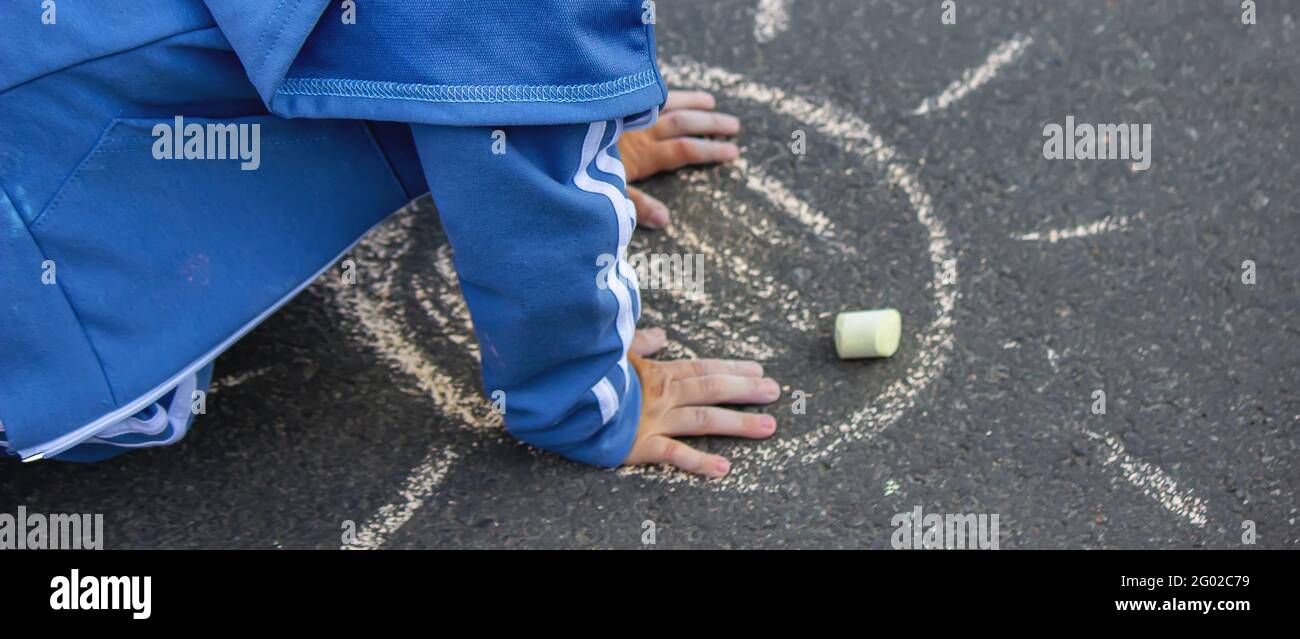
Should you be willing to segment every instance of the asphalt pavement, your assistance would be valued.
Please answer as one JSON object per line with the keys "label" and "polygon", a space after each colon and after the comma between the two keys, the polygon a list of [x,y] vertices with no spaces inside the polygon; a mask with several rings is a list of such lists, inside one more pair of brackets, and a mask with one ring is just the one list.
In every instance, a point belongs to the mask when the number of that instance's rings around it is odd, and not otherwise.
{"label": "asphalt pavement", "polygon": [[[645,290],[643,326],[664,326],[675,355],[757,357],[785,387],[773,442],[710,440],[699,445],[737,458],[732,478],[710,483],[663,471],[619,472],[584,467],[515,443],[496,426],[479,387],[473,343],[433,204],[426,198],[400,213],[353,252],[361,273],[357,287],[342,286],[332,271],[219,359],[208,409],[182,443],[91,465],[48,463],[0,465],[0,512],[100,512],[109,548],[642,548],[651,529],[656,548],[889,548],[899,512],[998,515],[1000,548],[1294,548],[1300,545],[1300,310],[1299,217],[1300,4],[1259,0],[1255,25],[1242,25],[1239,1],[956,1],[956,24],[943,24],[940,2],[836,0],[660,0],[657,9],[660,58],[676,84],[714,90],[721,109],[743,118],[744,165],[685,170],[641,185],[673,208],[673,230],[637,233],[632,252],[705,254],[703,297]],[[1043,156],[1044,125],[1077,122],[1150,124],[1150,167],[1140,171],[1124,160],[1047,160]],[[905,334],[898,354],[886,361],[838,361],[830,338],[835,312],[887,306],[902,312]],[[1253,263],[1254,284],[1242,283],[1245,261]],[[797,132],[807,144],[803,155],[790,150]]]}

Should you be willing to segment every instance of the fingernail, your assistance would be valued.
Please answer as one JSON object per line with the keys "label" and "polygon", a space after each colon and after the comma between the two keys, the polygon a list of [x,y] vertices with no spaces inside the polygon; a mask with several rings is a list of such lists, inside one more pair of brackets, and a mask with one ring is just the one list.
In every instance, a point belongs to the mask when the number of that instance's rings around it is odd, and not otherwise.
{"label": "fingernail", "polygon": [[768,415],[763,415],[761,419],[761,426],[764,431],[774,431],[776,427],[775,417]]}
{"label": "fingernail", "polygon": [[728,474],[731,466],[729,461],[725,459],[719,459],[715,464],[716,472],[721,476]]}
{"label": "fingernail", "polygon": [[646,213],[644,220],[639,222],[639,227],[655,230],[661,229],[667,224],[669,217],[669,213],[666,207],[651,207]]}
{"label": "fingernail", "polygon": [[765,396],[774,399],[778,398],[780,394],[780,390],[778,385],[774,380],[766,379],[762,385],[762,390]]}

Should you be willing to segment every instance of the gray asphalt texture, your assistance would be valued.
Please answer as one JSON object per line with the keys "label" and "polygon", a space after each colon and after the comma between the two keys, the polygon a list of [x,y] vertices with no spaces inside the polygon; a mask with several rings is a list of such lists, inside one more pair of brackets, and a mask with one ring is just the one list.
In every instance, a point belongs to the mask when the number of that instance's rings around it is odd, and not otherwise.
{"label": "gray asphalt texture", "polygon": [[[944,371],[896,423],[815,463],[793,465],[768,480],[773,489],[743,493],[687,483],[671,484],[589,468],[463,426],[364,341],[329,287],[315,284],[217,361],[217,378],[247,375],[250,381],[216,391],[184,442],[93,465],[51,463],[0,465],[0,512],[102,512],[109,548],[338,548],[345,520],[363,525],[399,496],[408,474],[433,450],[455,449],[458,459],[406,523],[387,536],[385,548],[642,548],[642,521],[655,521],[657,548],[888,548],[896,512],[997,513],[1001,548],[1294,548],[1300,546],[1300,427],[1300,196],[1297,101],[1300,96],[1300,4],[1259,0],[1257,25],[1241,25],[1239,1],[958,1],[958,24],[941,25],[939,1],[793,0],[788,29],[766,44],[754,40],[755,0],[661,1],[658,7],[660,56],[684,56],[858,115],[901,153],[928,193],[954,244],[960,270],[952,352]],[[904,196],[834,142],[810,132],[808,154],[795,158],[787,148],[792,130],[807,127],[763,105],[723,98],[719,108],[743,118],[745,156],[833,220],[860,254],[853,262],[816,247],[789,253],[768,251],[672,174],[644,183],[705,241],[729,248],[802,291],[819,312],[895,305],[913,330],[934,318],[926,236]],[[917,353],[910,331],[894,360],[841,363],[832,354],[830,316],[818,319],[819,334],[795,334],[773,306],[759,306],[751,331],[778,346],[766,368],[785,385],[811,393],[807,415],[792,415],[790,394],[773,407],[781,437],[792,438],[858,409],[901,376]],[[1043,160],[1042,127],[1072,114],[1081,122],[1151,122],[1155,144],[1151,170],[1133,173],[1124,163]],[[1157,468],[1206,505],[1206,524],[1197,526],[1144,492],[1088,431],[1113,435],[1133,458]],[[945,111],[914,117],[909,112],[1018,33],[1033,36],[1031,49],[987,84]],[[415,249],[399,265],[413,283],[430,276],[443,237],[427,199],[411,214]],[[645,304],[662,313],[671,337],[713,356],[698,308],[660,292],[649,292]],[[406,327],[432,360],[470,388],[479,388],[474,361],[426,321]],[[1052,243],[1017,241],[1012,234],[1069,227],[1142,212],[1127,230]],[[781,213],[721,168],[691,169],[753,213],[787,225]],[[712,297],[743,296],[721,267],[705,276]],[[667,236],[640,232],[633,251],[672,251]],[[1241,284],[1241,263],[1257,263],[1257,284]],[[717,440],[699,444],[722,452],[755,444]],[[1107,393],[1106,415],[1090,413],[1096,388]],[[1257,545],[1241,543],[1245,520],[1256,522]],[[413,317],[420,307],[412,291],[398,292]]]}

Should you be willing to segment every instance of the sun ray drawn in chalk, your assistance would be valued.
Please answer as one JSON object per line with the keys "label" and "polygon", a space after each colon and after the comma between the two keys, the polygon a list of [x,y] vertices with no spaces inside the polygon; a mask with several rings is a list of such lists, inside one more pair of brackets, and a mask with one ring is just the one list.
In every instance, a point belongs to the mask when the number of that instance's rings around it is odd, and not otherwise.
{"label": "sun ray drawn in chalk", "polygon": [[927,98],[910,113],[915,116],[925,115],[944,110],[964,98],[996,77],[1002,69],[1018,60],[1033,43],[1033,37],[1025,35],[1017,35],[995,48],[980,66],[966,70],[939,95]]}
{"label": "sun ray drawn in chalk", "polygon": [[[1122,216],[1107,216],[1098,221],[1067,228],[1016,234],[1010,235],[1013,239],[1030,242],[1044,242],[1053,244],[1063,240],[1075,239],[1110,233],[1127,231],[1130,227],[1130,218]],[[1139,221],[1145,219],[1145,212],[1139,212],[1131,218]]]}
{"label": "sun ray drawn in chalk", "polygon": [[789,10],[792,0],[759,0],[755,16],[754,35],[756,40],[760,43],[770,42],[789,28]]}

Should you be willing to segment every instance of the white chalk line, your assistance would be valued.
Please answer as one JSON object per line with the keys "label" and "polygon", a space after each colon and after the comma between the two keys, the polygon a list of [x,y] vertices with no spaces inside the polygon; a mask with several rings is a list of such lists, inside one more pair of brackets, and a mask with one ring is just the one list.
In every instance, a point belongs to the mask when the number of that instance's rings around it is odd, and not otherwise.
{"label": "white chalk line", "polygon": [[354,541],[341,545],[341,550],[371,550],[380,548],[391,534],[405,525],[430,497],[435,489],[445,478],[457,455],[450,450],[430,452],[417,468],[410,473],[399,492],[399,500],[383,506],[357,531]]}
{"label": "white chalk line", "polygon": [[[1107,216],[1098,221],[1069,228],[1017,234],[1011,234],[1012,238],[1021,241],[1055,243],[1064,240],[1076,239],[1110,233],[1127,231],[1130,226],[1130,218],[1122,216]],[[1145,212],[1139,212],[1131,219],[1138,220],[1145,219]]]}
{"label": "white chalk line", "polygon": [[[710,353],[743,357],[764,361],[772,359],[776,353],[755,334],[742,337],[739,329],[754,326],[761,327],[761,316],[751,304],[745,305],[732,298],[718,308],[710,298],[702,297],[688,300],[697,311],[705,327],[711,329],[720,339],[710,339],[697,331],[692,337],[708,345]],[[729,246],[720,252],[711,243],[700,239],[687,221],[681,219],[664,230],[665,234],[687,252],[697,252],[705,256],[706,264],[717,264],[730,271],[734,281],[742,285],[750,297],[767,302],[790,304],[799,298],[799,291],[783,284],[750,263]],[[723,219],[739,221],[731,197],[701,179],[687,179],[691,191],[711,200],[718,215]],[[790,309],[784,319],[791,328],[807,333],[816,330],[816,322],[808,308]]]}
{"label": "white chalk line", "polygon": [[[1102,465],[1117,467],[1124,479],[1168,510],[1198,527],[1202,527],[1208,522],[1206,501],[1193,495],[1191,490],[1180,490],[1176,481],[1165,471],[1159,467],[1134,457],[1126,452],[1122,442],[1112,435],[1104,436],[1091,431],[1083,431],[1090,437],[1101,441],[1108,447],[1108,455]],[[1001,69],[1019,59],[1033,42],[1033,37],[1018,35],[997,47],[981,65],[963,72],[962,77],[950,84],[940,95],[925,99],[911,114],[922,115],[946,109],[995,77]],[[1130,218],[1107,216],[1098,221],[1069,228],[1013,234],[1012,238],[1020,241],[1056,243],[1061,241],[1127,231],[1130,227]],[[1046,356],[1054,372],[1058,370],[1058,354],[1049,348]],[[1144,212],[1138,212],[1132,219],[1144,220]]]}
{"label": "white chalk line", "polygon": [[[953,345],[952,326],[956,295],[956,260],[944,226],[934,215],[931,199],[921,188],[918,180],[906,167],[899,153],[885,143],[865,121],[827,102],[815,104],[777,88],[753,82],[737,74],[678,57],[661,69],[669,84],[705,90],[769,106],[774,112],[802,121],[828,137],[839,139],[848,150],[883,168],[887,183],[904,193],[929,237],[928,251],[934,271],[929,285],[934,294],[937,311],[930,324],[914,336],[918,347],[913,356],[914,361],[904,378],[888,385],[882,394],[842,423],[826,423],[801,436],[743,445],[728,454],[732,462],[732,473],[720,480],[708,480],[663,467],[620,468],[620,475],[649,477],[672,483],[690,483],[718,490],[754,491],[760,489],[774,493],[781,487],[774,484],[762,485],[757,475],[760,470],[779,473],[794,463],[812,463],[826,458],[846,443],[868,439],[888,427],[913,406],[919,393],[941,374]],[[772,203],[787,212],[791,200],[782,197]],[[808,222],[807,216],[791,214],[797,221]],[[776,193],[774,189],[754,189],[761,194]],[[953,265],[946,277],[943,266],[946,261]]]}
{"label": "white chalk line", "polygon": [[[409,282],[418,303],[425,312],[444,332],[444,336],[452,342],[466,349],[469,355],[476,360],[481,360],[478,343],[472,337],[472,323],[467,306],[459,290],[458,276],[452,262],[450,244],[443,244],[436,249],[435,269],[441,281],[434,294],[419,284],[420,273],[412,273]],[[442,307],[452,314],[448,316],[433,304],[435,294]]]}
{"label": "white chalk line", "polygon": [[1194,495],[1193,490],[1180,488],[1176,480],[1160,467],[1135,457],[1127,452],[1123,442],[1114,435],[1104,435],[1088,430],[1083,430],[1087,436],[1102,443],[1107,448],[1107,455],[1102,461],[1103,466],[1116,468],[1121,477],[1148,497],[1153,499],[1166,509],[1197,527],[1204,527],[1208,521],[1208,507],[1206,501]]}
{"label": "white chalk line", "polygon": [[[321,282],[335,294],[337,308],[362,329],[357,336],[396,369],[415,381],[420,391],[429,396],[446,416],[466,428],[500,426],[500,418],[478,393],[471,392],[431,361],[405,334],[406,320],[402,306],[392,301],[398,260],[410,250],[410,230],[414,217],[409,206],[378,227],[353,250],[356,263],[366,265],[359,271],[372,277],[363,277],[355,284],[347,284],[327,274]],[[453,449],[433,450],[406,478],[396,500],[382,506],[360,528],[354,542],[344,545],[343,549],[375,549],[381,547],[391,534],[406,524],[444,479],[457,455]],[[451,319],[431,313],[432,305],[422,303],[421,307],[445,327],[452,325]]]}
{"label": "white chalk line", "polygon": [[[745,186],[785,211],[792,218],[816,236],[834,246],[843,253],[856,254],[856,249],[841,242],[837,237],[835,224],[822,212],[796,196],[776,179],[770,176],[759,166],[751,165],[741,157],[731,161],[730,167],[739,172],[743,176]],[[775,230],[766,228],[754,228],[755,233],[763,232],[762,236],[777,244],[780,237]],[[790,244],[787,239],[783,244]]]}
{"label": "white chalk line", "polygon": [[271,370],[270,366],[260,368],[235,374],[228,375],[213,381],[208,392],[209,396],[221,390],[235,387],[265,374]]}
{"label": "white chalk line", "polygon": [[759,43],[765,43],[770,42],[789,28],[789,7],[792,0],[759,0],[755,17],[754,36]]}
{"label": "white chalk line", "polygon": [[1018,34],[1000,45],[978,66],[964,71],[959,79],[951,83],[941,94],[927,98],[910,113],[913,115],[924,115],[945,109],[993,79],[1001,69],[1019,59],[1033,42],[1032,36]]}
{"label": "white chalk line", "polygon": [[413,218],[408,211],[403,211],[377,229],[354,249],[355,262],[365,266],[360,270],[374,277],[362,277],[356,285],[346,285],[334,278],[326,278],[326,285],[335,292],[339,309],[363,329],[361,337],[373,349],[379,353],[395,368],[413,379],[422,392],[432,398],[443,412],[460,424],[474,429],[501,425],[500,416],[492,410],[490,402],[461,385],[432,361],[424,350],[407,337],[409,323],[402,305],[394,302],[397,260],[410,250],[409,231]]}
{"label": "white chalk line", "polygon": [[[736,303],[730,301],[720,309],[714,303],[711,296],[698,295],[686,301],[698,311],[697,315],[705,326],[718,335],[720,339],[710,339],[696,331],[691,337],[706,344],[712,353],[764,360],[771,359],[776,353],[762,344],[737,340],[733,319]],[[720,254],[709,244],[700,240],[689,226],[676,221],[663,230],[666,236],[674,240],[687,252],[697,252],[705,256],[706,264],[723,264],[734,272],[746,272],[750,270],[746,262],[737,256]],[[754,294],[759,297],[771,297],[774,289],[770,284],[748,280],[747,284],[758,291]]]}
{"label": "white chalk line", "polygon": [[[1191,489],[1180,489],[1177,482],[1167,471],[1156,465],[1142,460],[1128,453],[1122,441],[1113,435],[1099,433],[1086,429],[1079,429],[1088,437],[1106,447],[1106,455],[1101,466],[1117,471],[1118,477],[1126,481],[1167,510],[1197,527],[1204,527],[1208,520],[1208,501],[1194,496]],[[1058,361],[1061,356],[1049,346],[1046,350],[1046,357],[1054,373],[1059,371]]]}

